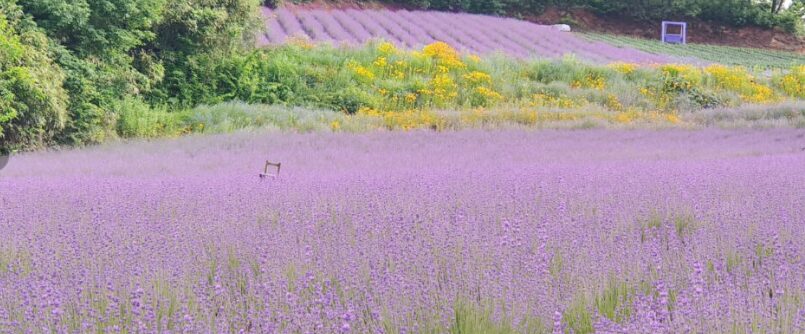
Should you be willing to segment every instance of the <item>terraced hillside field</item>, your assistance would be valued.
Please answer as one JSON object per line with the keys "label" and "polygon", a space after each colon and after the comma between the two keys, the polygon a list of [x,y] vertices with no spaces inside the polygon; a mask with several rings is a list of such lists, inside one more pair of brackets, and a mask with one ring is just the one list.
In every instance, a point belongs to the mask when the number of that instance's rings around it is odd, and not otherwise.
{"label": "terraced hillside field", "polygon": [[267,32],[260,41],[261,45],[282,44],[292,37],[305,37],[315,42],[325,42],[359,44],[374,39],[383,39],[394,43],[401,47],[417,48],[435,41],[443,41],[464,52],[483,54],[501,52],[518,57],[537,57],[558,58],[572,53],[582,59],[596,63],[627,62],[644,64],[672,62],[672,58],[654,54],[627,47],[619,47],[598,41],[593,41],[578,37],[572,33],[560,32],[554,28],[514,19],[479,15],[425,11],[355,10],[296,10],[263,8],[266,19]]}
{"label": "terraced hillside field", "polygon": [[753,68],[768,68],[787,69],[797,65],[805,64],[805,55],[792,52],[752,48],[744,48],[718,45],[698,44],[676,45],[663,43],[658,40],[651,40],[626,36],[621,36],[593,33],[586,33],[581,36],[594,41],[600,41],[616,46],[632,48],[655,54],[669,55],[680,58],[701,60],[701,62],[714,63],[735,66],[741,66]]}

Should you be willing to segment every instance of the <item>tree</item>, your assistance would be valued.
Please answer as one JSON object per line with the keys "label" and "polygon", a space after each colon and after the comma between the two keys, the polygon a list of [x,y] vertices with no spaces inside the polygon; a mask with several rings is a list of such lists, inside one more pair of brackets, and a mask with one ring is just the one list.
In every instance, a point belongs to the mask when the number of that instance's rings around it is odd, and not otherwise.
{"label": "tree", "polygon": [[32,147],[40,147],[51,143],[52,138],[64,127],[67,114],[66,108],[68,97],[62,86],[64,74],[60,67],[51,60],[48,51],[48,39],[33,23],[26,19],[20,8],[10,0],[0,0],[0,151],[10,151]]}

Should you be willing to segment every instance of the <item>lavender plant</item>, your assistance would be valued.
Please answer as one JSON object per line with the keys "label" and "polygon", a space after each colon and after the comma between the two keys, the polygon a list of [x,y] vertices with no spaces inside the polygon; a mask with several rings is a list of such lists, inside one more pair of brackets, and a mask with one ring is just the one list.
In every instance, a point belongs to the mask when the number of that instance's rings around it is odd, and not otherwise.
{"label": "lavender plant", "polygon": [[443,41],[464,52],[483,54],[501,52],[522,58],[559,58],[571,53],[582,59],[598,63],[625,62],[644,64],[667,63],[675,61],[671,57],[653,54],[622,46],[618,47],[601,42],[595,42],[567,33],[560,33],[552,28],[514,19],[468,14],[443,13],[422,11],[354,10],[295,10],[281,9],[273,10],[264,9],[267,33],[260,45],[283,44],[289,36],[305,36],[316,42],[344,42],[350,44],[363,43],[373,38],[386,40],[402,47],[418,48],[436,41]]}
{"label": "lavender plant", "polygon": [[[803,130],[731,131],[557,131],[379,132],[367,134],[272,134],[244,133],[18,155],[0,176],[0,332],[223,333],[567,333],[802,332],[805,328],[805,228],[805,159]],[[266,159],[283,162],[280,179],[260,182],[256,175]]]}

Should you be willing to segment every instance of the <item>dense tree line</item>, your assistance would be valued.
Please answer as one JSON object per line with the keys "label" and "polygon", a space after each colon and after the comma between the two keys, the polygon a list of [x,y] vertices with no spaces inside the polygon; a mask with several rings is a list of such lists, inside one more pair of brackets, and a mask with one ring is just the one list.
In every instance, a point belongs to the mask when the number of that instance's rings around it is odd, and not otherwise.
{"label": "dense tree line", "polygon": [[81,144],[100,142],[114,133],[119,109],[131,105],[132,101],[146,105],[171,103],[177,94],[176,88],[189,79],[201,82],[205,78],[188,78],[188,72],[202,59],[226,58],[228,54],[252,45],[254,31],[259,31],[259,0],[0,0],[0,151],[36,148],[56,143]]}

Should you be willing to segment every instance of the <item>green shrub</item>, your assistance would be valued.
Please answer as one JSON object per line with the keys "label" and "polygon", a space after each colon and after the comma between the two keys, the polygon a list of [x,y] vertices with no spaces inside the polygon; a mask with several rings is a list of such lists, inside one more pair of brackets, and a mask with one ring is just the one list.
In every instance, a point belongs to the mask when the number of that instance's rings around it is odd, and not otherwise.
{"label": "green shrub", "polygon": [[132,98],[126,98],[115,103],[113,109],[118,118],[117,123],[117,133],[124,138],[151,138],[178,135],[186,131],[179,113],[171,113],[162,107],[152,107],[140,99]]}

